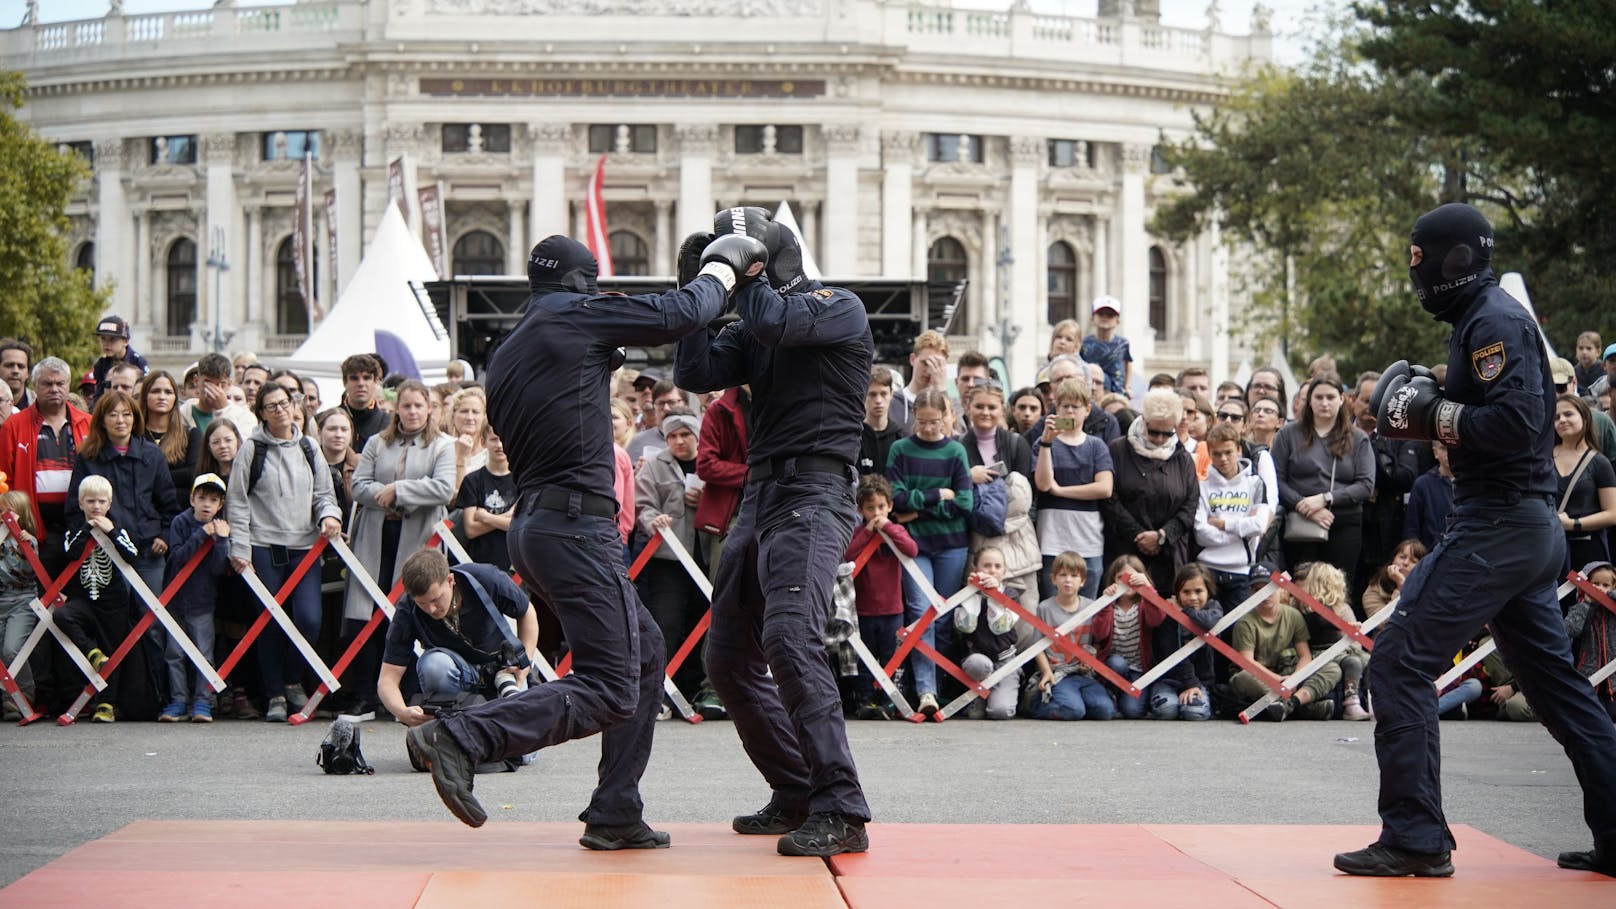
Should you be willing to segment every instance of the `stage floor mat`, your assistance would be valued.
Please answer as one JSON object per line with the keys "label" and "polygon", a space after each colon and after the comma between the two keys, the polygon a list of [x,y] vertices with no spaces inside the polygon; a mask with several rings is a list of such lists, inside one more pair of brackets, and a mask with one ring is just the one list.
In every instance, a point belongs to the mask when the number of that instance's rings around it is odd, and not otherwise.
{"label": "stage floor mat", "polygon": [[774,837],[742,837],[720,824],[667,824],[674,846],[666,850],[595,853],[578,846],[581,823],[492,823],[476,831],[447,820],[441,822],[139,821],[69,852],[0,891],[0,909],[71,907],[269,909],[303,906],[340,906],[344,909],[441,909],[535,901],[548,909],[709,909],[714,906],[777,909],[965,909],[1042,901],[1061,906],[1195,907],[1437,909],[1540,905],[1563,909],[1608,909],[1616,904],[1616,879],[1559,869],[1550,861],[1468,827],[1455,826],[1457,875],[1445,880],[1350,878],[1332,870],[1331,855],[1372,842],[1376,828],[1343,826],[1010,825],[871,824],[871,852],[825,860],[778,857]]}

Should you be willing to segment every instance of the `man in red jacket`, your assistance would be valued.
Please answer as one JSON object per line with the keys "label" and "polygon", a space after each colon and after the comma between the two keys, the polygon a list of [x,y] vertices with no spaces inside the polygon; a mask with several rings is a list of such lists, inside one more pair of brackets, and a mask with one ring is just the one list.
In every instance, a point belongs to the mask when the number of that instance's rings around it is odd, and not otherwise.
{"label": "man in red jacket", "polygon": [[[740,385],[727,390],[705,410],[698,444],[697,475],[705,484],[695,517],[700,544],[705,546],[709,577],[715,577],[724,540],[736,516],[747,479],[747,427],[751,406],[750,386]],[[720,700],[705,678],[692,705],[705,719],[719,719],[728,715]],[[679,645],[669,642],[670,650]]]}
{"label": "man in red jacket", "polygon": [[54,575],[67,565],[62,546],[66,527],[64,508],[76,450],[89,431],[90,415],[66,403],[72,369],[58,357],[45,357],[33,368],[34,403],[8,418],[0,429],[0,470],[7,475],[11,488],[29,495],[39,533],[39,554],[46,569]]}

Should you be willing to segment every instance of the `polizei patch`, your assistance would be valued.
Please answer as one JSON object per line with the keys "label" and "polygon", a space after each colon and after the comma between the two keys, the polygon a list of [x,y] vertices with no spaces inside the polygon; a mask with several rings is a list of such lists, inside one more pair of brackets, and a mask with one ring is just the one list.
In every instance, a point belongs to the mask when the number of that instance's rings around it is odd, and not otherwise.
{"label": "polizei patch", "polygon": [[1497,378],[1501,373],[1505,363],[1505,351],[1504,344],[1500,341],[1473,352],[1472,357],[1473,370],[1478,378],[1483,381],[1491,381]]}

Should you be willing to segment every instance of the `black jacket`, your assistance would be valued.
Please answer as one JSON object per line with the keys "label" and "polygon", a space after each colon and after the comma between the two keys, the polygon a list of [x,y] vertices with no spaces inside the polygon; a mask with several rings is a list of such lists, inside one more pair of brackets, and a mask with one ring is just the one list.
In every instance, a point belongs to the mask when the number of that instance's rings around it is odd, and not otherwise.
{"label": "black jacket", "polygon": [[165,532],[180,509],[168,464],[157,446],[143,438],[132,438],[127,453],[120,455],[108,444],[94,459],[76,458],[68,489],[65,513],[68,529],[82,528],[86,523],[78,501],[81,482],[88,476],[101,476],[109,481],[113,490],[110,518],[118,528],[126,530],[142,556],[151,553],[151,543]]}

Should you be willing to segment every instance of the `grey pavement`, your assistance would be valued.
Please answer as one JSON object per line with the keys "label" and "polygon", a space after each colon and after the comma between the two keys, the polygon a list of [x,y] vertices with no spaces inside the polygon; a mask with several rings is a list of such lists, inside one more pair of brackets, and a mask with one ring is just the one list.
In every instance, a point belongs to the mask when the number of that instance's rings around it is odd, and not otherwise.
{"label": "grey pavement", "polygon": [[[943,724],[852,722],[850,737],[875,819],[886,822],[1001,823],[1376,824],[1373,724],[1340,722],[1232,723],[953,721]],[[325,776],[313,763],[326,723],[298,727],[231,721],[204,726],[125,722],[60,728],[47,721],[27,728],[0,726],[0,760],[6,779],[0,802],[6,848],[0,851],[0,886],[62,854],[138,819],[449,819],[425,775],[411,773],[403,749],[403,727],[391,722],[364,723],[363,748],[376,776]],[[1466,824],[1543,856],[1591,844],[1570,762],[1540,725],[1471,721],[1443,723],[1445,802],[1450,823]],[[664,721],[643,787],[649,821],[722,823],[767,801],[767,790],[744,756],[729,723]],[[550,749],[519,773],[479,776],[477,791],[492,821],[574,821],[591,789],[599,744],[591,738]],[[198,859],[228,868],[227,853]]]}

